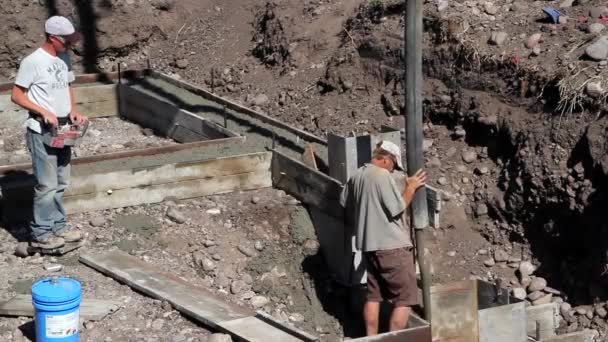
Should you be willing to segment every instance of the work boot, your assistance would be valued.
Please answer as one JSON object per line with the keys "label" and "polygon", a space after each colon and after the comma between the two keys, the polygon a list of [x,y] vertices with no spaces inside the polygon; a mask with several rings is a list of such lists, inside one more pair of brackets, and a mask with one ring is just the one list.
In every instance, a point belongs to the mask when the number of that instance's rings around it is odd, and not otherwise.
{"label": "work boot", "polygon": [[49,237],[44,239],[36,240],[38,241],[33,241],[30,243],[32,247],[37,248],[44,249],[48,250],[55,249],[62,247],[65,245],[65,240],[62,238],[55,236],[51,236]]}
{"label": "work boot", "polygon": [[73,229],[69,229],[71,230],[65,230],[61,232],[57,233],[54,233],[55,236],[61,238],[66,242],[77,242],[82,240],[83,236],[81,232],[77,230]]}

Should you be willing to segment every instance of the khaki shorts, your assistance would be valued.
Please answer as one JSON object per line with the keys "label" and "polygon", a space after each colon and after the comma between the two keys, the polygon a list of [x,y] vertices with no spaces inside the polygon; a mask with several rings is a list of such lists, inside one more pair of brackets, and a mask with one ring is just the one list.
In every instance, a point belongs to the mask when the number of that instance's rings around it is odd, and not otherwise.
{"label": "khaki shorts", "polygon": [[390,302],[395,306],[412,306],[418,304],[417,293],[417,285],[412,251],[411,248],[399,248],[390,250],[366,252],[364,254],[367,266],[367,301],[378,302],[385,300]]}

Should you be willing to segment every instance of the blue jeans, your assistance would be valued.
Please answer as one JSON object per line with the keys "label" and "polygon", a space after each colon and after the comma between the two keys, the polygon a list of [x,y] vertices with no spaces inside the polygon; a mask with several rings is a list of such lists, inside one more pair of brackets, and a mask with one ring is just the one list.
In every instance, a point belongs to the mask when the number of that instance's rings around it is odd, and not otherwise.
{"label": "blue jeans", "polygon": [[71,148],[67,147],[59,149],[47,146],[43,143],[41,135],[29,129],[26,134],[27,146],[30,152],[32,159],[32,167],[36,182],[34,189],[33,210],[33,218],[30,224],[32,239],[38,241],[46,239],[53,233],[61,233],[66,227],[66,220],[63,199],[64,193],[69,183],[70,170]]}

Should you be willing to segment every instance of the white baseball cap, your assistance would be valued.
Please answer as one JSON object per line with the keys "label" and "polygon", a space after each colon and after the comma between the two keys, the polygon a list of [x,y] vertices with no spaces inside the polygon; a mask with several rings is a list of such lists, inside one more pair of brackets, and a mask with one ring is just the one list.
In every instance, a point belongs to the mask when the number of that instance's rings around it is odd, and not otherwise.
{"label": "white baseball cap", "polygon": [[65,38],[71,42],[76,42],[80,39],[80,35],[75,29],[73,25],[70,20],[62,16],[51,16],[45,23],[45,32],[48,34]]}
{"label": "white baseball cap", "polygon": [[401,151],[399,147],[394,143],[390,141],[382,141],[379,145],[378,147],[383,150],[389,153],[395,157],[397,164],[395,167],[396,169],[404,171],[403,165],[402,164]]}

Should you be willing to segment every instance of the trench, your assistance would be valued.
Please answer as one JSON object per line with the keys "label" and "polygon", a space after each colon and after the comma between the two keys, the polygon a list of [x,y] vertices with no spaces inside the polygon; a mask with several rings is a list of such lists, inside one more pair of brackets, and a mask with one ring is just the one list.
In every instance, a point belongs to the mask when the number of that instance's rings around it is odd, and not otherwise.
{"label": "trench", "polygon": [[[562,292],[562,299],[573,305],[591,305],[608,300],[608,226],[603,211],[608,207],[606,154],[607,148],[605,140],[608,125],[606,117],[592,114],[598,112],[598,104],[587,99],[570,114],[561,115],[558,106],[560,98],[558,79],[519,67],[513,59],[498,60],[475,55],[476,50],[451,38],[448,21],[437,18],[424,17],[425,46],[423,53],[423,69],[425,76],[424,121],[453,131],[459,127],[466,131],[465,144],[472,148],[483,148],[496,171],[495,176],[481,187],[486,190],[467,195],[471,208],[481,203],[488,207],[488,217],[468,216],[471,228],[478,231],[495,246],[518,246],[539,267],[534,274],[546,278],[550,286]],[[403,97],[403,38],[390,40],[390,32],[378,38],[367,34],[373,28],[362,11],[345,24],[352,32],[359,33],[358,53],[368,75],[380,84],[384,83],[384,91],[391,89],[395,98]],[[388,12],[384,14],[399,24],[402,11]],[[360,51],[367,46],[376,47],[373,59]],[[442,223],[450,219],[442,217]]]}
{"label": "trench", "polygon": [[[521,244],[538,267],[535,275],[546,278],[550,286],[562,291],[562,299],[574,305],[590,305],[608,300],[605,288],[608,283],[607,271],[608,229],[602,210],[608,207],[608,198],[605,192],[608,179],[592,155],[588,132],[596,125],[603,125],[584,110],[565,120],[554,113],[559,94],[554,82],[529,75],[509,74],[510,66],[505,65],[488,68],[468,69],[454,64],[454,54],[445,53],[431,61],[427,61],[425,69],[427,78],[442,80],[448,87],[452,100],[448,107],[427,98],[426,116],[431,123],[453,129],[460,125],[466,132],[466,145],[485,147],[498,172],[493,182],[498,190],[481,198],[471,197],[471,205],[484,202],[490,210],[488,220],[470,216],[472,228],[480,231],[485,238],[496,245]],[[544,87],[540,100],[533,99],[537,93],[519,88],[523,76],[534,90]],[[500,104],[495,108],[479,106],[472,99],[487,98],[489,103]]]}

